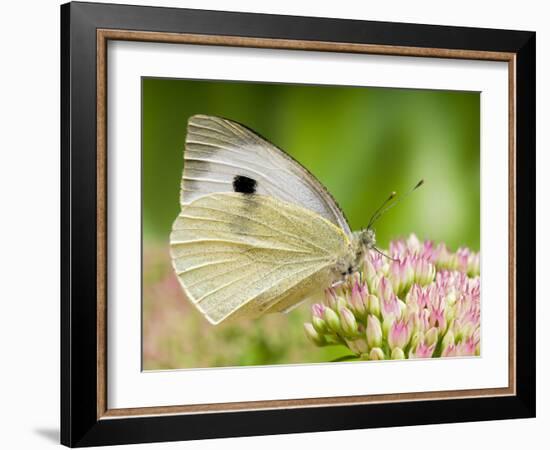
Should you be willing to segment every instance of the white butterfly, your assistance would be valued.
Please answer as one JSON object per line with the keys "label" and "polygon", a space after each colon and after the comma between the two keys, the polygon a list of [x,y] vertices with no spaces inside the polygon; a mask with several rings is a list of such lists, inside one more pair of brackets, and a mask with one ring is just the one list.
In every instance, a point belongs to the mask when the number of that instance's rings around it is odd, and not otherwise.
{"label": "white butterfly", "polygon": [[235,317],[257,317],[265,313],[287,311],[332,283],[357,270],[366,250],[375,246],[375,235],[370,226],[381,215],[383,206],[377,210],[366,229],[352,233],[342,211],[325,187],[306,169],[288,155],[247,128],[229,120],[211,116],[195,115],[189,119],[180,199],[181,211],[174,223],[170,239],[173,267],[187,297],[213,325]]}

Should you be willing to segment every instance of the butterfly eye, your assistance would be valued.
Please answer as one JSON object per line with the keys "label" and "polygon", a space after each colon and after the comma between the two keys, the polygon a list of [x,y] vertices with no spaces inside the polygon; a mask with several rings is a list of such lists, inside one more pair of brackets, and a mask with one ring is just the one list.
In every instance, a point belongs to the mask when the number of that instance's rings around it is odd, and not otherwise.
{"label": "butterfly eye", "polygon": [[235,192],[246,194],[253,194],[256,192],[257,182],[256,180],[242,175],[236,175],[233,180],[233,188]]}
{"label": "butterfly eye", "polygon": [[341,272],[341,275],[345,277],[347,275],[351,275],[354,271],[353,267],[354,266],[350,265],[345,270]]}

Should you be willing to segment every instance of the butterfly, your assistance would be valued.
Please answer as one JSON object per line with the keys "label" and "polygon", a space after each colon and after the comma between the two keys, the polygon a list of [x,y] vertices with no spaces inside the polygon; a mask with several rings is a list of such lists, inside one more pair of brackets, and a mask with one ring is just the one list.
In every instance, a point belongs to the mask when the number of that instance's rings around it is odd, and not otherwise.
{"label": "butterfly", "polygon": [[186,296],[211,324],[242,317],[255,318],[271,312],[287,312],[308,298],[315,296],[325,288],[357,271],[367,250],[376,248],[375,234],[372,225],[385,210],[395,194],[391,195],[373,215],[367,228],[353,233],[343,212],[327,189],[303,166],[283,151],[243,125],[223,118],[203,115],[193,115],[188,122],[180,196],[181,211],[174,222],[170,237],[170,249],[173,268]]}

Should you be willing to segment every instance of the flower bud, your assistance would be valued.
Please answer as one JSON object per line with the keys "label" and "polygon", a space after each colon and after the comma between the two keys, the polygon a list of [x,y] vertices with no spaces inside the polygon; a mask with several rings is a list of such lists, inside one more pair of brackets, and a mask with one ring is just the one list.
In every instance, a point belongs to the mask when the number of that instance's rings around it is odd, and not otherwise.
{"label": "flower bud", "polygon": [[371,295],[368,295],[368,305],[369,313],[378,317],[380,317],[381,312],[380,307],[380,302],[377,296],[373,294],[369,294]]}
{"label": "flower bud", "polygon": [[378,347],[374,347],[376,348],[372,348],[369,354],[369,359],[372,360],[383,360],[386,358],[382,349]]}
{"label": "flower bud", "polygon": [[351,275],[350,280],[351,284],[352,282],[352,286],[358,284],[361,288],[362,286],[361,276],[360,272],[355,272]]}
{"label": "flower bud", "polygon": [[338,311],[343,308],[347,308],[348,304],[343,296],[338,296],[336,300],[336,304],[335,311]]}
{"label": "flower bud", "polygon": [[466,248],[459,248],[456,253],[457,267],[458,270],[462,272],[467,272],[468,268],[468,261],[471,255],[471,252]]}
{"label": "flower bud", "polygon": [[325,302],[327,306],[331,308],[335,308],[336,306],[336,293],[334,289],[333,288],[329,288],[325,290]]}
{"label": "flower bud", "polygon": [[457,356],[457,349],[455,345],[456,344],[451,343],[446,346],[443,346],[443,349],[441,355],[443,357],[452,357]]}
{"label": "flower bud", "polygon": [[426,344],[429,345],[435,345],[437,342],[439,334],[438,330],[436,327],[432,327],[425,333],[424,338]]}
{"label": "flower bud", "polygon": [[403,351],[400,347],[396,347],[392,350],[391,355],[391,359],[396,360],[398,360],[405,359],[405,355]]}
{"label": "flower bud", "polygon": [[349,349],[354,353],[358,355],[364,354],[367,353],[368,349],[367,344],[363,338],[359,338],[361,339],[349,340],[346,339],[346,343]]}
{"label": "flower bud", "polygon": [[418,333],[422,333],[428,328],[427,323],[427,318],[425,317],[424,310],[420,311],[416,311],[408,305],[406,310],[405,310],[402,318],[406,320],[409,324],[409,330],[411,334]]}
{"label": "flower bud", "polygon": [[454,306],[457,300],[457,294],[455,289],[451,289],[449,293],[446,295],[445,299],[446,307],[453,306]]}
{"label": "flower bud", "polygon": [[406,244],[408,248],[411,253],[416,254],[420,253],[421,249],[421,245],[420,241],[416,235],[416,234],[412,233],[407,239]]}
{"label": "flower bud", "polygon": [[391,317],[395,318],[400,317],[402,309],[398,299],[394,295],[386,300],[381,300],[381,312],[384,319]]}
{"label": "flower bud", "polygon": [[408,323],[403,320],[396,320],[391,326],[389,330],[388,337],[388,344],[392,350],[397,347],[404,348],[407,344],[409,340],[410,335]]}
{"label": "flower bud", "polygon": [[377,271],[373,263],[369,257],[364,258],[364,272],[366,281],[370,292],[375,288],[374,284],[374,279],[377,275]]}
{"label": "flower bud", "polygon": [[404,240],[402,239],[391,241],[389,247],[390,255],[394,258],[407,253],[407,246]]}
{"label": "flower bud", "polygon": [[423,309],[418,315],[418,321],[416,325],[418,330],[425,332],[430,328],[429,323],[429,312],[427,309]]}
{"label": "flower bud", "polygon": [[321,304],[313,304],[311,308],[312,314],[312,324],[316,331],[321,334],[325,333],[327,331],[327,327],[325,322],[323,319],[326,307]]}
{"label": "flower bud", "polygon": [[340,320],[338,316],[333,309],[327,307],[324,312],[324,320],[330,330],[336,333],[340,332],[341,330],[340,324]]}
{"label": "flower bud", "polygon": [[468,262],[467,272],[470,277],[474,277],[479,275],[480,273],[480,257],[479,253],[474,253],[470,255]]}
{"label": "flower bud", "polygon": [[311,323],[305,323],[304,326],[305,333],[306,335],[315,345],[320,346],[325,345],[326,341],[323,335],[319,334],[315,329]]}
{"label": "flower bud", "polygon": [[326,332],[327,330],[327,326],[324,320],[319,317],[313,316],[312,319],[312,324],[315,329],[317,332],[322,334]]}
{"label": "flower bud", "polygon": [[389,334],[390,330],[392,326],[396,320],[395,316],[391,315],[386,318],[383,319],[382,323],[382,327],[383,335],[387,337]]}
{"label": "flower bud", "polygon": [[447,327],[447,321],[446,321],[444,309],[432,308],[430,312],[429,323],[431,327],[437,327],[442,333]]}
{"label": "flower bud", "polygon": [[457,345],[457,355],[460,356],[474,356],[476,351],[476,344],[473,338],[470,338],[466,340]]}
{"label": "flower bud", "polygon": [[378,296],[382,303],[386,303],[395,300],[395,295],[392,286],[391,282],[386,277],[382,276],[379,283],[377,288],[377,292]]}
{"label": "flower bud", "polygon": [[364,288],[357,282],[353,284],[353,285],[350,297],[350,305],[353,311],[358,317],[363,318],[365,317],[366,313],[365,297]]}
{"label": "flower bud", "polygon": [[380,347],[382,344],[383,334],[381,324],[378,318],[373,315],[369,315],[367,321],[366,336],[369,347]]}
{"label": "flower bud", "polygon": [[452,271],[454,271],[458,270],[458,258],[456,254],[457,253],[450,253],[449,256],[447,263],[448,265],[448,269]]}
{"label": "flower bud", "polygon": [[435,349],[435,344],[431,345],[426,345],[423,341],[416,346],[416,347],[414,352],[410,352],[409,358],[428,358],[432,357],[432,355]]}
{"label": "flower bud", "polygon": [[368,292],[373,293],[371,292],[377,293],[382,275],[375,275],[369,278],[366,278],[367,288],[368,288]]}
{"label": "flower bud", "polygon": [[313,304],[311,308],[312,316],[320,318],[323,318],[325,307],[323,304],[315,303],[317,304]]}
{"label": "flower bud", "polygon": [[399,299],[397,299],[398,315],[399,317],[403,317],[404,313],[406,310],[406,303]]}
{"label": "flower bud", "polygon": [[447,347],[455,342],[455,338],[453,333],[452,330],[449,330],[445,335],[443,338],[442,342],[442,346],[443,348]]}
{"label": "flower bud", "polygon": [[411,258],[406,257],[392,262],[390,266],[390,277],[393,289],[393,291],[399,296],[406,292],[413,283],[415,274],[411,262]]}
{"label": "flower bud", "polygon": [[353,336],[357,334],[358,328],[356,320],[352,312],[348,308],[344,307],[339,310],[340,315],[340,319],[341,328],[344,333],[349,336]]}
{"label": "flower bud", "polygon": [[424,333],[420,331],[417,331],[413,333],[409,343],[410,348],[416,348],[420,343],[424,342],[425,336],[424,338]]}
{"label": "flower bud", "polygon": [[450,263],[450,258],[451,256],[445,244],[440,243],[434,251],[433,255],[435,260],[436,267],[439,269],[449,269],[451,264]]}
{"label": "flower bud", "polygon": [[435,278],[436,272],[434,265],[425,259],[417,258],[414,262],[414,281],[420,285],[423,286],[429,285]]}

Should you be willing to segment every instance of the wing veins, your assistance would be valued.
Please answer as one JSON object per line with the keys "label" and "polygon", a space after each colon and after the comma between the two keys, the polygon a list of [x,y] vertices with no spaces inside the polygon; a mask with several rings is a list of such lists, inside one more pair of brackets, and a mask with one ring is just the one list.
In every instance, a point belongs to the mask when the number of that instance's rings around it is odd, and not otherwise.
{"label": "wing veins", "polygon": [[[278,213],[285,217],[288,222],[293,223],[293,221],[283,210],[283,208],[280,209],[276,209],[271,205],[265,202],[265,206]],[[300,240],[306,242],[312,246],[324,252],[325,253],[330,253],[328,249],[321,247],[306,239],[302,236],[300,236]],[[293,218],[296,220],[296,217]],[[293,236],[295,235],[290,235]]]}
{"label": "wing veins", "polygon": [[[275,238],[276,236],[277,235],[270,234],[270,235],[255,233],[238,233],[233,231],[215,230],[210,230],[208,231],[213,231],[216,233],[223,233],[228,234],[231,236],[245,236],[265,238]],[[184,227],[186,228],[182,228],[174,229],[174,231],[202,231],[205,229],[201,228],[196,228]]]}
{"label": "wing veins", "polygon": [[[221,239],[209,239],[205,238],[203,239],[198,239],[186,241],[171,241],[171,245],[181,245],[194,244],[206,242],[214,242],[227,244],[239,246],[246,246],[251,247],[250,243],[243,242],[239,241],[233,241]],[[287,248],[273,247],[255,246],[254,249],[275,250],[286,252],[290,252],[306,254],[310,254],[312,252],[308,252]]]}
{"label": "wing veins", "polygon": [[191,288],[197,286],[195,285],[200,284],[206,282],[211,281],[219,277],[224,276],[231,273],[235,271],[242,270],[242,269],[251,265],[254,264],[254,261],[250,261],[238,267],[233,267],[227,271],[215,274],[209,277],[206,277],[188,285],[187,288]]}
{"label": "wing veins", "polygon": [[[237,142],[220,138],[219,136],[208,136],[210,135],[195,132],[191,135],[189,135],[186,141],[186,144],[194,144],[211,146],[233,151],[236,152],[240,152],[238,147],[243,145],[242,142]],[[205,138],[210,140],[213,142],[206,143],[202,142],[194,142],[193,138]]]}
{"label": "wing veins", "polygon": [[[230,134],[226,134],[227,129],[222,125],[222,130],[214,128],[209,127],[202,124],[198,124],[197,122],[190,122],[189,125],[196,128],[203,129],[207,130],[227,136],[231,136]],[[217,123],[219,122],[214,122]],[[196,132],[191,132],[194,133]]]}
{"label": "wing veins", "polygon": [[213,183],[224,184],[231,184],[231,183],[227,181],[211,179],[203,178],[191,177],[187,176],[183,176],[182,178],[183,180],[198,181]]}
{"label": "wing veins", "polygon": [[[252,301],[256,299],[271,289],[282,283],[289,278],[297,275],[307,270],[311,270],[311,266],[307,267],[292,273],[278,280],[275,284],[268,287],[264,289],[239,306],[242,307]],[[261,275],[265,278],[275,271],[281,268],[278,266],[271,270],[266,274]],[[301,282],[306,278],[303,278],[298,281],[285,290],[288,291],[292,287],[296,286],[296,285]],[[243,290],[245,290],[253,284],[259,280],[254,280],[246,285]],[[323,266],[310,275],[310,276],[318,272],[324,268]],[[271,296],[270,301],[272,297]]]}
{"label": "wing veins", "polygon": [[[220,210],[216,208],[209,207],[200,205],[196,205],[193,207],[207,209],[219,212],[224,214],[228,214],[248,220],[266,227],[276,232],[290,237],[296,240],[300,241],[304,241],[310,244],[311,246],[323,251],[329,254],[328,250],[315,245],[301,236],[297,236],[291,233],[280,230],[266,223],[232,212]],[[273,210],[285,216],[286,219],[290,221],[289,217],[281,213],[281,211],[270,208]]]}
{"label": "wing veins", "polygon": [[[225,147],[227,146],[217,144],[199,141],[188,139],[186,142],[187,145],[191,144],[192,145],[197,145],[214,148],[220,149],[234,153],[239,155],[243,155],[244,153],[233,147]],[[194,151],[198,151],[201,149],[191,149],[191,148],[189,150]],[[198,135],[202,137],[206,137],[208,136]],[[223,143],[227,144],[227,141]]]}
{"label": "wing veins", "polygon": [[188,272],[191,272],[205,267],[231,262],[238,261],[238,257],[233,259],[229,259],[216,261],[212,261],[201,264],[187,268],[181,271],[176,272],[178,276]]}
{"label": "wing veins", "polygon": [[[288,198],[292,200],[293,195],[282,186],[278,185],[263,173],[250,167],[245,167],[243,168],[253,173],[257,176],[262,179],[270,185],[275,189],[285,193]],[[219,160],[202,157],[198,156],[186,156],[185,160],[190,161],[207,162],[207,163],[223,165],[229,167],[242,170],[243,166],[236,165],[226,162]],[[249,161],[245,161],[239,160],[240,162],[247,163],[244,165],[249,165],[254,164]],[[191,150],[191,151],[200,153],[200,150]]]}
{"label": "wing veins", "polygon": [[195,301],[195,303],[199,304],[200,303],[206,298],[214,294],[219,291],[228,287],[248,277],[249,275],[247,274],[239,278],[233,280],[210,291],[201,296],[200,298]]}

